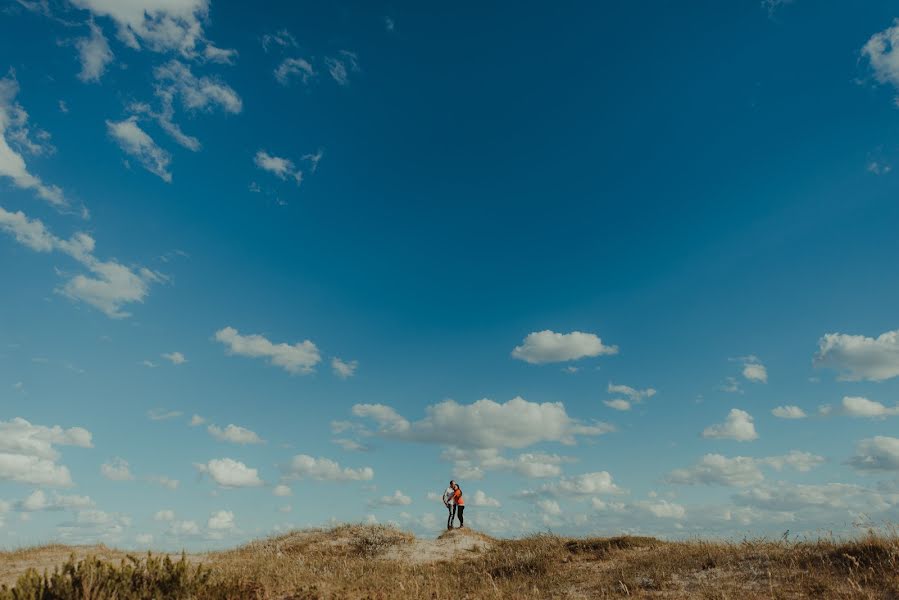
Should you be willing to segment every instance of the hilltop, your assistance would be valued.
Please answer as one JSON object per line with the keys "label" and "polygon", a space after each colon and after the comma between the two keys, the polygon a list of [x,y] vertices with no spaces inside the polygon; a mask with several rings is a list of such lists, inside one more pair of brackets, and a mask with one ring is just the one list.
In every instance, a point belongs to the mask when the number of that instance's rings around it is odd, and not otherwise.
{"label": "hilltop", "polygon": [[[670,598],[809,598],[895,598],[899,593],[899,538],[872,534],[853,540],[772,541],[746,540],[740,542],[666,541],[649,537],[567,538],[543,534],[517,540],[498,539],[467,529],[446,532],[435,539],[421,539],[401,530],[379,526],[348,525],[326,530],[305,530],[256,541],[228,551],[191,555],[140,557],[102,546],[84,547],[47,546],[0,554],[0,574],[7,585],[17,581],[17,596],[0,591],[0,598],[71,599],[85,597],[90,586],[90,598],[290,598],[586,598],[609,597]],[[52,571],[72,554],[62,574],[45,581],[37,572]]]}

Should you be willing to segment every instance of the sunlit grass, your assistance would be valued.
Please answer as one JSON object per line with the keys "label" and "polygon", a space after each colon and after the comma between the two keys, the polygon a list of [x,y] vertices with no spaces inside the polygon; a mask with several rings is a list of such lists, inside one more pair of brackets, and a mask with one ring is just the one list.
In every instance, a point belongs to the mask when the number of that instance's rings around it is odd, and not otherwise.
{"label": "sunlit grass", "polygon": [[[446,551],[443,561],[411,562],[398,550],[416,548],[413,535],[389,527],[348,525],[329,530],[298,531],[248,544],[232,550],[207,555],[201,564],[182,559],[131,556],[117,563],[94,558],[72,559],[48,574],[31,570],[20,576],[14,589],[0,590],[0,599],[40,599],[44,600],[166,598],[603,598],[615,597],[686,598],[899,598],[899,538],[893,533],[868,533],[855,539],[706,541],[666,541],[649,537],[571,538],[543,534],[517,540],[497,540],[476,532],[454,531],[431,543]],[[475,536],[484,544],[462,551],[456,536]],[[42,548],[20,550],[21,555],[38,556]]]}

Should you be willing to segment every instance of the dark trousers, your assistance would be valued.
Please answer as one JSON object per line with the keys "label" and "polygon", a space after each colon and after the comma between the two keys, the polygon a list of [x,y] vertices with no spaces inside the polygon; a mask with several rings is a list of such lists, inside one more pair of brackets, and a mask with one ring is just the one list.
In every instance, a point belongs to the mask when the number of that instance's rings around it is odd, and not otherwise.
{"label": "dark trousers", "polygon": [[458,517],[460,523],[460,527],[464,527],[464,515],[463,517],[465,505],[457,505],[456,508],[456,513]]}
{"label": "dark trousers", "polygon": [[452,504],[447,505],[449,514],[447,524],[447,528],[450,529],[453,527],[456,508],[456,505]]}

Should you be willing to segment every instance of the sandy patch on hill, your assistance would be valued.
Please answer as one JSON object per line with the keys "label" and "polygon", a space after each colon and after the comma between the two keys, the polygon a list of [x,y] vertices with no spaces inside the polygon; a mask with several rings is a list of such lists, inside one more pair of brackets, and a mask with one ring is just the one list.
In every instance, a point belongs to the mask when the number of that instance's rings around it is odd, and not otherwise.
{"label": "sandy patch on hill", "polygon": [[455,529],[446,532],[437,538],[432,540],[416,538],[407,543],[394,546],[383,555],[384,560],[397,560],[417,564],[461,559],[486,550],[492,545],[493,541],[489,536],[466,529]]}

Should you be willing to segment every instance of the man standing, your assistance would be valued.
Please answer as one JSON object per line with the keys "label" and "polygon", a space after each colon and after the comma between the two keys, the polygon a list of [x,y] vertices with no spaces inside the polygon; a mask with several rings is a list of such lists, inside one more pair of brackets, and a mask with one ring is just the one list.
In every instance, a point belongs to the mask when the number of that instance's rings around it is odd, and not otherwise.
{"label": "man standing", "polygon": [[448,514],[447,529],[449,530],[453,529],[455,513],[455,483],[452,479],[449,483],[449,487],[444,492],[443,497],[443,501],[448,510],[449,516]]}

